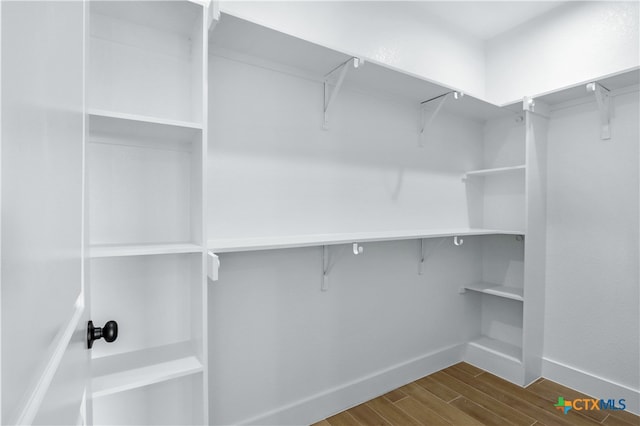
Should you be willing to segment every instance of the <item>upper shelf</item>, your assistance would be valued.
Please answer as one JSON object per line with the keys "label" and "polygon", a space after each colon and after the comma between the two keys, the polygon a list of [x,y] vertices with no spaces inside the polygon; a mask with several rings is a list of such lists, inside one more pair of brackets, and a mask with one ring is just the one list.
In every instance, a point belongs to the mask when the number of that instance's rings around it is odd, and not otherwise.
{"label": "upper shelf", "polygon": [[[324,75],[349,59],[352,55],[336,51],[224,13],[219,22],[210,34],[210,54],[238,58],[238,54],[246,60],[252,58],[262,66],[299,73],[307,77],[322,81]],[[449,92],[456,89],[435,83],[424,78],[380,63],[368,58],[362,58],[365,62],[363,66],[347,74],[343,86],[365,91],[391,95],[412,103],[417,106],[422,102]],[[475,120],[485,120],[514,114],[512,112],[467,95],[458,100],[446,102],[443,109],[451,113]]]}
{"label": "upper shelf", "polygon": [[234,239],[211,239],[208,243],[208,249],[216,253],[250,251],[295,248],[342,244],[391,241],[442,237],[490,235],[522,235],[523,231],[481,229],[473,228],[455,228],[451,229],[435,229],[352,233],[304,235],[282,237]]}
{"label": "upper shelf", "polygon": [[197,123],[166,119],[94,109],[89,109],[89,127],[90,133],[94,136],[98,136],[114,138],[131,138],[141,140],[147,140],[157,142],[168,142],[172,143],[179,142],[190,143],[202,129],[202,125]]}
{"label": "upper shelf", "polygon": [[[593,99],[593,94],[587,92],[586,87],[587,84],[595,81],[610,91],[614,91],[640,84],[640,69],[633,69],[595,79],[584,81],[559,89],[530,96],[536,100],[551,106],[562,104],[568,102],[586,98]],[[515,100],[504,107],[510,110],[517,111],[522,111],[522,100]]]}
{"label": "upper shelf", "polygon": [[202,252],[201,246],[191,243],[167,243],[165,244],[132,244],[116,245],[112,244],[106,245],[91,245],[89,249],[89,258],[95,258],[122,257],[154,255],[173,254],[183,254],[198,253]]}

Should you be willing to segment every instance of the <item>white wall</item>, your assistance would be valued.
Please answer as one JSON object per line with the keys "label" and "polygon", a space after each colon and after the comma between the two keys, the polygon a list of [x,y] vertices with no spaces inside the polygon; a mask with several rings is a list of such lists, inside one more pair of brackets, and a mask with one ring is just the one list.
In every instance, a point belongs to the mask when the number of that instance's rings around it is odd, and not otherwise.
{"label": "white wall", "polygon": [[[253,424],[309,424],[458,361],[461,356],[461,345],[475,333],[480,316],[476,299],[458,294],[459,283],[472,282],[481,274],[480,237],[467,237],[462,247],[455,247],[451,239],[445,239],[427,261],[424,275],[418,275],[419,242],[409,241],[365,244],[363,254],[356,256],[350,253],[350,247],[335,246],[330,249],[335,265],[331,271],[329,292],[321,292],[321,247],[286,250],[221,254],[220,281],[210,284],[209,305],[210,383],[214,384],[210,399],[211,424],[236,424],[248,420]],[[431,249],[439,244],[440,238],[427,241]],[[444,356],[433,355],[444,350]]]}
{"label": "white wall", "polygon": [[318,1],[292,2],[268,1],[264,2],[224,1],[220,3],[222,11],[342,52],[365,57],[425,77],[454,88],[461,88],[466,92],[480,98],[484,96],[485,81],[484,70],[484,46],[481,40],[462,34],[442,23],[436,17],[430,18],[418,9],[414,9],[411,2],[405,2],[400,8],[397,2],[359,2],[337,1],[324,2]]}
{"label": "white wall", "polygon": [[[615,117],[612,123],[612,140],[601,141],[597,108],[594,102],[556,111],[550,120],[548,148],[548,204],[546,312],[544,357],[551,361],[636,390],[636,399],[640,385],[639,361],[640,357],[639,250],[638,242],[639,228],[639,167],[638,92],[615,97]],[[602,398],[610,398],[605,387],[589,388],[589,381],[568,383],[572,375],[561,373],[553,378],[582,389]],[[629,400],[634,392],[621,392]]]}
{"label": "white wall", "polygon": [[387,98],[369,95],[345,83],[336,102],[329,131],[322,130],[322,83],[219,57],[211,56],[210,67],[209,198],[216,201],[208,213],[208,238],[251,238],[349,232],[394,231],[400,223],[403,229],[437,229],[469,227],[466,186],[460,179],[465,171],[480,168],[482,163],[482,124],[462,119],[443,112],[429,129],[428,140],[423,148],[418,147],[418,110],[412,101],[391,101]]}
{"label": "white wall", "polygon": [[522,99],[525,95],[536,95],[632,68],[640,65],[639,2],[583,2],[570,2],[490,40],[486,43],[486,98],[492,102],[502,104]]}

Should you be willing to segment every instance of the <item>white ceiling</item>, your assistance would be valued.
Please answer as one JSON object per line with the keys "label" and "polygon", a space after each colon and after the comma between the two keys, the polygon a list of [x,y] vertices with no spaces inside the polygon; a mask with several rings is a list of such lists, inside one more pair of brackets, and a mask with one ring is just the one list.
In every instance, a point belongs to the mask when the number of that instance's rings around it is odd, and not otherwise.
{"label": "white ceiling", "polygon": [[418,11],[432,18],[435,17],[443,21],[446,25],[454,27],[478,39],[487,40],[507,31],[567,2],[563,1],[417,1],[410,4]]}

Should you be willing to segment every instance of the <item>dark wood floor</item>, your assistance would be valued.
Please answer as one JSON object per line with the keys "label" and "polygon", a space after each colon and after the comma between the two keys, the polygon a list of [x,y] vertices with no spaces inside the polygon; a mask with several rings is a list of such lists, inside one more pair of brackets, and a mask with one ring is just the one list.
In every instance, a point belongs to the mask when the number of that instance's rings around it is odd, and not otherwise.
{"label": "dark wood floor", "polygon": [[316,426],[407,425],[480,425],[563,426],[603,424],[625,426],[640,425],[640,418],[626,411],[597,410],[591,411],[570,410],[566,415],[554,407],[559,396],[571,400],[590,397],[546,379],[540,379],[526,388],[519,387],[466,363],[460,363],[409,384],[315,424]]}

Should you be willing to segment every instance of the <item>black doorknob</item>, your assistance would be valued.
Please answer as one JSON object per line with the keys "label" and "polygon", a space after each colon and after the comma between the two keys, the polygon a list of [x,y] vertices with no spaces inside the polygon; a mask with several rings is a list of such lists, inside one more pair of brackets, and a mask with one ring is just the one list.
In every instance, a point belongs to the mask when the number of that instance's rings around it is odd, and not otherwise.
{"label": "black doorknob", "polygon": [[87,340],[88,348],[91,349],[94,341],[103,338],[107,342],[112,342],[116,340],[118,335],[118,324],[114,321],[108,321],[102,328],[98,327],[94,327],[93,322],[89,320],[87,330]]}

